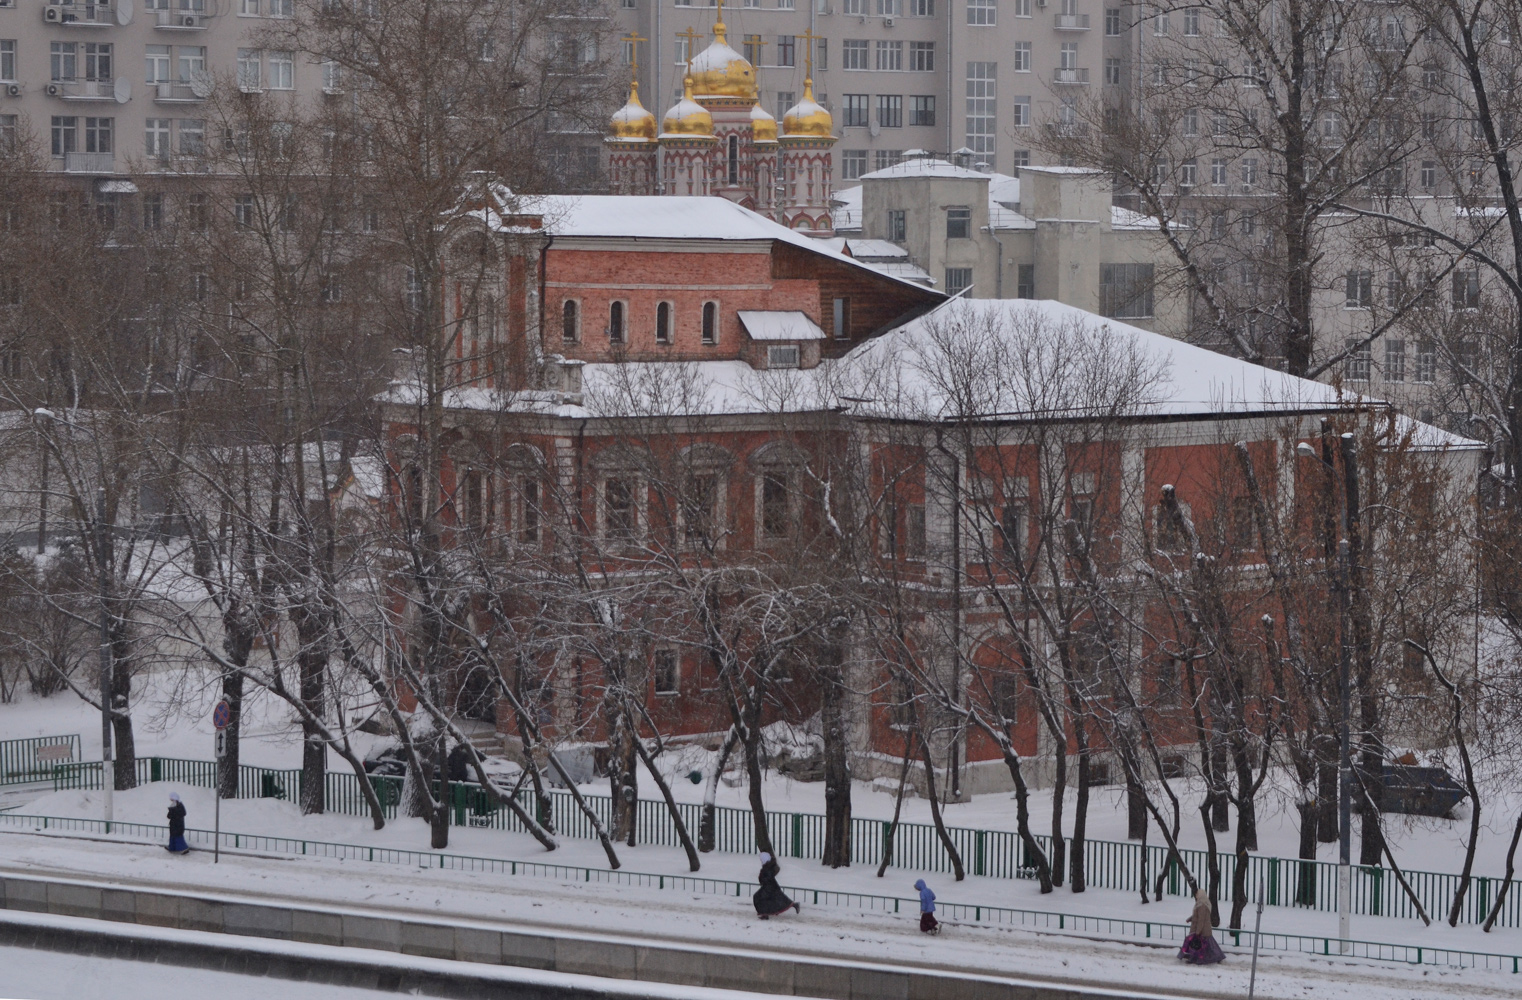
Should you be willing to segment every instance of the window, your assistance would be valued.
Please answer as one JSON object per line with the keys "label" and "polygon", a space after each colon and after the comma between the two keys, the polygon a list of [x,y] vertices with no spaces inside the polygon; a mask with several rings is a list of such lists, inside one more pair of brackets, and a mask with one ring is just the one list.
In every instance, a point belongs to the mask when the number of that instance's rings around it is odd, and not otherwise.
{"label": "window", "polygon": [[268,5],[269,16],[274,17],[283,17],[290,18],[293,14],[293,0],[269,0]]}
{"label": "window", "polygon": [[717,474],[709,472],[694,472],[686,478],[680,508],[683,532],[686,543],[692,547],[708,541],[716,541],[720,522],[719,502],[721,495],[720,478]]}
{"label": "window", "polygon": [[603,481],[603,525],[605,538],[613,540],[631,540],[638,536],[639,528],[639,517],[635,479],[628,477],[610,477]]}
{"label": "window", "polygon": [[903,158],[903,150],[893,150],[879,149],[874,152],[874,165],[876,170],[885,170],[901,162]]}
{"label": "window", "polygon": [[906,559],[918,561],[925,559],[927,534],[926,530],[926,512],[923,504],[910,504],[905,507],[905,539],[904,552]]}
{"label": "window", "polygon": [[675,650],[659,649],[653,653],[652,674],[654,695],[667,697],[679,695],[680,691],[679,686],[680,679],[678,654]]}
{"label": "window", "polygon": [[880,128],[901,128],[903,124],[903,99],[901,95],[877,95],[877,121]]}
{"label": "window", "polygon": [[936,122],[934,95],[916,95],[911,97],[911,125],[920,126],[934,126]]}
{"label": "window", "polygon": [[972,268],[964,267],[947,267],[944,273],[944,290],[947,295],[956,295],[972,286]]}
{"label": "window", "polygon": [[165,45],[148,45],[145,50],[145,82],[151,86],[160,83],[171,82],[171,46]]}
{"label": "window", "polygon": [[625,340],[625,304],[620,301],[614,301],[609,306],[608,337],[610,345],[622,345]]}
{"label": "window", "polygon": [[842,178],[847,180],[858,179],[866,172],[867,151],[863,150],[846,150],[842,152],[841,165]]}
{"label": "window", "polygon": [[50,47],[50,79],[54,82],[73,82],[77,77],[77,42],[51,42]]}
{"label": "window", "polygon": [[1373,306],[1372,279],[1372,272],[1367,270],[1356,270],[1347,272],[1345,278],[1346,291],[1345,298],[1345,309],[1367,309]]}
{"label": "window", "polygon": [[294,89],[294,53],[289,51],[271,51],[269,55],[268,63],[269,77],[269,88],[279,90],[287,90]]}
{"label": "window", "polygon": [[815,39],[814,46],[814,66],[816,70],[826,70],[829,68],[828,51],[828,39]]}
{"label": "window", "polygon": [[249,16],[258,16],[260,12],[260,0],[240,0],[240,15]]}
{"label": "window", "polygon": [[1227,182],[1227,165],[1225,160],[1221,158],[1216,158],[1211,160],[1211,182],[1212,186],[1224,186]]}
{"label": "window", "polygon": [[1020,558],[1025,551],[1028,535],[1025,500],[1006,496],[1000,516],[999,530],[1001,546],[1005,554]]}
{"label": "window", "polygon": [[906,239],[906,212],[902,210],[890,210],[887,214],[888,218],[887,229],[887,239],[892,242],[903,243]]}
{"label": "window", "polygon": [[1435,379],[1437,356],[1434,341],[1419,341],[1416,350],[1415,381],[1419,383],[1433,383]]}
{"label": "window", "polygon": [[903,41],[878,41],[875,48],[876,56],[876,69],[880,71],[901,71],[903,67]]}
{"label": "window", "polygon": [[935,43],[931,41],[911,41],[909,47],[910,63],[909,67],[911,71],[928,72],[934,71],[934,61]]}
{"label": "window", "polygon": [[1031,0],[1014,0],[1013,11],[1013,16],[1017,17],[1028,18],[1032,16],[1031,5]]}
{"label": "window", "polygon": [[970,209],[963,207],[953,207],[946,210],[946,239],[966,239],[970,237]]}
{"label": "window", "polygon": [[1405,341],[1397,339],[1385,339],[1385,356],[1384,377],[1386,381],[1399,382],[1405,381],[1406,375],[1406,358]]}
{"label": "window", "polygon": [[209,227],[210,212],[207,194],[197,193],[187,196],[184,206],[185,221],[187,228],[194,232],[205,232]]}
{"label": "window", "polygon": [[1106,8],[1104,16],[1104,28],[1106,36],[1118,36],[1122,33],[1121,10],[1114,8]]}
{"label": "window", "polygon": [[800,361],[800,353],[798,345],[769,345],[768,350],[768,368],[772,369],[793,368],[799,367]]}
{"label": "window", "polygon": [[1480,285],[1478,269],[1463,269],[1452,272],[1452,290],[1453,308],[1458,309],[1477,309],[1480,305]]}
{"label": "window", "polygon": [[864,40],[847,39],[842,44],[842,65],[845,70],[865,70],[869,68],[868,61],[868,43]]}
{"label": "window", "polygon": [[149,192],[142,195],[142,229],[149,231],[156,231],[162,229],[164,220],[164,195],[159,192]]}
{"label": "window", "polygon": [[112,77],[112,43],[85,43],[83,46],[85,79],[91,81],[110,81]]}
{"label": "window", "polygon": [[842,108],[843,120],[843,127],[867,127],[869,114],[868,107],[868,94],[845,94],[843,98]]}
{"label": "window", "polygon": [[1122,81],[1121,61],[1117,58],[1105,58],[1104,63],[1104,83],[1107,85],[1120,85]]}
{"label": "window", "polygon": [[[758,34],[746,34],[743,38],[743,57],[754,66],[760,65],[763,46],[762,36]],[[625,59],[626,64],[632,60]]]}
{"label": "window", "polygon": [[579,339],[579,303],[571,298],[563,301],[562,312],[562,337],[564,343],[576,343]]}
{"label": "window", "polygon": [[1031,43],[1027,41],[1019,41],[1014,43],[1013,50],[1013,71],[1018,72],[1031,72]]}
{"label": "window", "polygon": [[968,25],[975,26],[991,26],[997,24],[997,17],[996,0],[966,0],[967,4],[966,12]]}
{"label": "window", "polygon": [[1183,33],[1187,36],[1200,36],[1200,10],[1197,8],[1188,8],[1183,13]]}
{"label": "window", "polygon": [[919,17],[931,17],[935,16],[934,0],[909,0],[909,15]]}
{"label": "window", "polygon": [[1170,25],[1168,11],[1163,11],[1154,17],[1153,30],[1154,35],[1163,36],[1168,35]]}
{"label": "window", "polygon": [[901,0],[877,0],[876,7],[878,16],[889,17],[897,16],[901,14]]}
{"label": "window", "polygon": [[0,39],[0,81],[10,82],[16,80],[16,40],[10,39]]}
{"label": "window", "polygon": [[1241,164],[1241,181],[1244,187],[1250,188],[1256,185],[1258,181],[1258,159],[1254,157],[1245,157]]}
{"label": "window", "polygon": [[850,336],[850,299],[846,297],[832,299],[832,327],[833,335],[836,340],[848,340]]}
{"label": "window", "polygon": [[1195,137],[1199,135],[1200,120],[1199,109],[1191,107],[1185,110],[1182,120],[1182,134],[1186,137]]}
{"label": "window", "polygon": [[161,161],[168,159],[171,151],[171,119],[163,118],[148,118],[145,122],[145,152],[148,158]]}
{"label": "window", "polygon": [[996,131],[996,62],[969,62],[967,66],[966,91],[966,144],[974,153],[992,157],[995,151]]}
{"label": "window", "polygon": [[1013,108],[1014,112],[1013,123],[1014,127],[1028,127],[1032,124],[1031,113],[1031,98],[1027,96],[1016,96],[1013,101]]}
{"label": "window", "polygon": [[789,534],[791,523],[791,500],[787,474],[779,470],[762,473],[759,486],[760,515],[759,520],[762,537],[766,539],[786,538]]}
{"label": "window", "polygon": [[1034,277],[1034,264],[1020,264],[1017,268],[1017,274],[1016,297],[1023,299],[1031,299],[1035,298]]}
{"label": "window", "polygon": [[241,229],[249,229],[254,227],[256,219],[256,203],[253,194],[242,194],[235,197],[234,202],[234,221],[236,226]]}
{"label": "window", "polygon": [[188,84],[205,73],[206,69],[206,48],[199,46],[180,46],[178,50],[178,72],[179,82]]}
{"label": "window", "polygon": [[1131,318],[1138,319],[1151,318],[1154,313],[1154,264],[1100,264],[1100,313],[1108,317],[1126,319]]}
{"label": "window", "polygon": [[1365,382],[1369,381],[1372,365],[1372,352],[1371,345],[1366,341],[1359,343],[1349,340],[1346,346],[1351,349],[1346,362],[1346,376],[1349,381]]}
{"label": "window", "polygon": [[1437,182],[1437,165],[1436,161],[1430,160],[1423,160],[1421,166],[1420,178],[1422,188],[1431,188],[1435,186]]}
{"label": "window", "polygon": [[714,302],[705,302],[702,308],[702,327],[701,332],[702,344],[711,345],[717,344],[719,335],[718,324],[718,305]]}
{"label": "window", "polygon": [[795,66],[795,36],[785,35],[778,35],[776,46],[777,65],[787,67]]}
{"label": "window", "polygon": [[241,91],[248,92],[260,90],[261,84],[262,53],[258,50],[249,49],[237,49],[236,74],[237,85]]}
{"label": "window", "polygon": [[672,340],[671,318],[672,312],[672,306],[670,302],[663,301],[657,304],[655,319],[655,339],[657,344],[670,344]]}
{"label": "window", "polygon": [[1186,189],[1193,188],[1197,183],[1197,161],[1191,158],[1181,161],[1178,178],[1180,188]]}
{"label": "window", "polygon": [[540,505],[539,500],[539,483],[537,479],[525,477],[520,481],[518,495],[519,506],[517,538],[520,543],[531,544],[539,541]]}
{"label": "window", "polygon": [[205,125],[204,120],[196,119],[180,119],[178,126],[180,154],[194,156],[203,154],[205,150]]}
{"label": "window", "polygon": [[1014,167],[1018,168],[1031,165],[1030,149],[1017,149],[1013,151],[1012,158]]}
{"label": "window", "polygon": [[51,116],[51,156],[61,158],[69,153],[76,152],[78,148],[77,118],[72,116]]}

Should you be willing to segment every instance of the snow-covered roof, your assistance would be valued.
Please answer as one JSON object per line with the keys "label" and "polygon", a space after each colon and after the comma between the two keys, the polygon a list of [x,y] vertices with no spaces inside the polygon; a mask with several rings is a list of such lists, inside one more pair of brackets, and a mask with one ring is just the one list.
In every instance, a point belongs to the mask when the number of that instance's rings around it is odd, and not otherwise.
{"label": "snow-covered roof", "polygon": [[1157,230],[1159,226],[1157,220],[1147,215],[1117,206],[1111,206],[1111,224],[1112,230]]}
{"label": "snow-covered roof", "polygon": [[876,270],[895,277],[932,287],[936,284],[935,279],[921,267],[906,260],[895,261],[870,260],[865,262]]}
{"label": "snow-covered roof", "polygon": [[1483,450],[1486,446],[1484,442],[1457,435],[1432,424],[1424,423],[1401,413],[1395,417],[1395,433],[1400,439],[1410,435],[1412,446],[1418,450],[1453,450],[1462,451]]}
{"label": "snow-covered roof", "polygon": [[977,179],[987,180],[990,174],[956,165],[944,160],[928,157],[905,158],[893,165],[869,172],[862,175],[861,180],[886,179],[905,177],[931,177]]}
{"label": "snow-covered roof", "polygon": [[833,225],[837,232],[861,230],[862,190],[860,184],[849,188],[836,190],[831,201]]}
{"label": "snow-covered roof", "polygon": [[1014,176],[997,173],[989,174],[990,180],[990,199],[1008,207],[1020,204],[1021,192],[1020,178]]}
{"label": "snow-covered roof", "polygon": [[737,315],[752,339],[758,341],[796,341],[825,339],[825,332],[802,311],[754,311],[740,310]]}
{"label": "snow-covered roof", "polygon": [[908,254],[907,250],[888,240],[849,238],[844,241],[851,255],[860,260],[887,258],[906,258]]}

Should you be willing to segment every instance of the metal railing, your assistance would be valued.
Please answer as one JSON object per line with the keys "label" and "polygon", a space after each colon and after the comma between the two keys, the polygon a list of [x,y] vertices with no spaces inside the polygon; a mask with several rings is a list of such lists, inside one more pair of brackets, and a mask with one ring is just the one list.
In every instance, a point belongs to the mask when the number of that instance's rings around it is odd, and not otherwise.
{"label": "metal railing", "polygon": [[0,741],[0,785],[51,780],[60,761],[47,759],[48,753],[44,752],[44,760],[38,760],[37,751],[43,748],[68,748],[70,758],[77,761],[81,754],[80,737],[76,734],[35,737]]}
{"label": "metal railing", "polygon": [[[1163,846],[1086,839],[1084,853],[1087,886],[1136,892],[1156,890],[1160,872],[1163,894],[1180,898],[1191,895],[1187,879]],[[1252,897],[1261,884],[1267,905],[1300,907],[1323,912],[1336,912],[1336,862],[1250,855],[1246,883]],[[1015,831],[946,828],[970,875],[1011,879],[1034,877],[1034,867]],[[1352,867],[1352,911],[1354,915],[1416,918],[1416,910],[1391,872],[1377,865]],[[824,815],[768,811],[765,820],[775,853],[781,858],[816,859],[822,857],[825,838]],[[892,867],[927,872],[950,872],[954,868],[932,824],[901,822],[894,833]],[[510,810],[496,806],[480,785],[451,782],[451,824],[521,833],[525,827]],[[137,781],[174,781],[205,788],[215,785],[215,762],[156,758],[138,758]],[[715,850],[726,853],[754,854],[757,850],[754,820],[748,808],[715,808]],[[240,767],[239,797],[298,798],[301,771]],[[636,809],[636,842],[673,848],[681,843],[664,801],[641,798]],[[1446,913],[1462,879],[1455,874],[1405,870],[1405,877],[1429,914]],[[550,818],[559,837],[594,840],[594,826],[567,791],[550,791]],[[324,783],[328,811],[365,817],[370,812],[353,772],[328,772]],[[875,864],[881,859],[890,823],[861,817],[852,820],[851,857],[855,864]],[[1460,913],[1460,923],[1483,923],[1505,880],[1475,876]],[[100,788],[99,761],[57,767],[54,788]],[[387,818],[396,818],[402,778],[369,776]],[[1522,927],[1522,882],[1514,882],[1496,924],[1503,927]],[[1236,855],[1224,852],[1216,855],[1221,874],[1219,898],[1224,906],[1232,903]],[[1181,848],[1178,859],[1202,883],[1207,875],[1208,851]],[[606,830],[612,824],[612,799],[607,795],[582,795]],[[703,812],[698,803],[680,803],[677,808],[690,834],[695,835]],[[523,790],[517,800],[532,815],[536,808],[531,791]],[[1033,838],[1047,856],[1051,857],[1051,837],[1037,834]]]}
{"label": "metal railing", "polygon": [[1053,71],[1053,85],[1076,85],[1087,86],[1089,82],[1089,68],[1058,68]]}
{"label": "metal railing", "polygon": [[[609,884],[744,898],[758,888],[758,883],[687,875],[667,875],[341,843],[225,832],[220,834],[220,850],[358,861],[489,874],[551,878],[563,881]],[[1187,933],[1187,924],[939,901],[936,910],[945,922],[1023,928],[1088,937],[1180,943]],[[1514,973],[1522,972],[1522,956],[1318,936],[1263,932],[1258,936],[1261,950],[1342,956],[1415,965],[1473,968]],[[157,842],[167,838],[168,828],[163,825],[0,813],[0,828],[52,834],[102,834]],[[919,899],[791,886],[783,889],[805,905],[918,917]],[[1255,932],[1223,930],[1219,932],[1224,947],[1250,949]],[[186,829],[186,841],[207,850],[216,836],[207,829]]]}
{"label": "metal railing", "polygon": [[1090,14],[1062,14],[1054,14],[1054,29],[1059,30],[1090,30]]}

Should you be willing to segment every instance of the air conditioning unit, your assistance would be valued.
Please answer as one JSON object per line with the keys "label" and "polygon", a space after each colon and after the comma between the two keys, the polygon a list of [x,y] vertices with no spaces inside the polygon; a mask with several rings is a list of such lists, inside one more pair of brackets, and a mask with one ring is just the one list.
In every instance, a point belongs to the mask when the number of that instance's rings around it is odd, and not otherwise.
{"label": "air conditioning unit", "polygon": [[885,17],[883,20],[883,26],[889,28],[893,27],[895,22],[893,17]]}
{"label": "air conditioning unit", "polygon": [[60,8],[50,5],[45,8],[44,13],[44,20],[50,22],[60,22],[62,15]]}
{"label": "air conditioning unit", "polygon": [[48,96],[60,96],[62,89],[58,83],[49,83],[46,88],[46,92]]}
{"label": "air conditioning unit", "polygon": [[185,14],[180,17],[180,26],[186,28],[200,28],[201,24],[199,16],[194,14]]}
{"label": "air conditioning unit", "polygon": [[12,97],[18,97],[22,93],[19,84],[12,83],[7,86],[6,89],[7,94]]}

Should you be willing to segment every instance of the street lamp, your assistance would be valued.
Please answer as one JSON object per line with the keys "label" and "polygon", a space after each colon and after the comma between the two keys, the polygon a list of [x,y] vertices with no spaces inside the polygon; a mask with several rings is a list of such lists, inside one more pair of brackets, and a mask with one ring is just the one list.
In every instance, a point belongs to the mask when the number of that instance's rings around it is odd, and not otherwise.
{"label": "street lamp", "polygon": [[[1339,819],[1338,905],[1340,950],[1347,951],[1350,932],[1351,886],[1351,776],[1349,672],[1351,658],[1349,644],[1351,609],[1350,543],[1348,539],[1349,508],[1356,510],[1357,471],[1355,445],[1350,435],[1343,435],[1342,449],[1349,495],[1341,515],[1341,537],[1337,544],[1337,568],[1335,578],[1338,594],[1339,616],[1339,663],[1338,686],[1340,706],[1338,795]],[[1296,445],[1296,456],[1316,460],[1326,469],[1329,487],[1335,490],[1336,467],[1310,444],[1302,441]]]}
{"label": "street lamp", "polygon": [[[109,825],[114,819],[114,793],[113,744],[111,702],[112,698],[113,660],[110,642],[109,613],[109,550],[110,538],[106,523],[106,500],[104,486],[98,486],[96,493],[95,517],[96,523],[96,551],[100,608],[99,631],[100,690],[102,736],[102,765],[103,817],[109,834]],[[45,408],[37,408],[32,415],[39,420],[54,422],[79,430],[77,425]]]}

